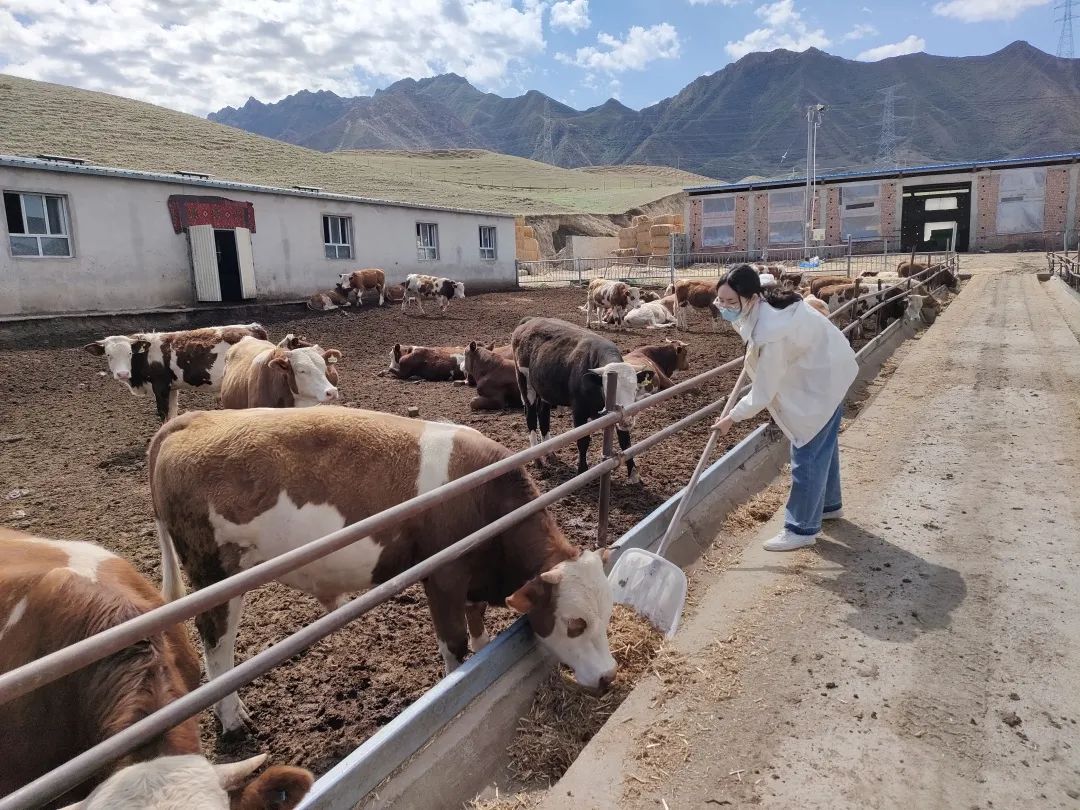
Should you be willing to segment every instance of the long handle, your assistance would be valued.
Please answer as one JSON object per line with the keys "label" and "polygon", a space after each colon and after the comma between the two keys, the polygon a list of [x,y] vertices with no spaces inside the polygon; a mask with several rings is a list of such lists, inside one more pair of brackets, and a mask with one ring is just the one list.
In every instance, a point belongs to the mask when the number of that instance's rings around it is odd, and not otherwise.
{"label": "long handle", "polygon": [[[669,545],[676,535],[676,531],[689,507],[691,497],[706,466],[719,437],[717,431],[711,430],[708,440],[691,477],[678,504],[676,511],[669,524],[658,548],[657,554],[663,557]],[[747,373],[744,366],[728,397],[720,417],[722,419],[728,415],[735,404],[736,398],[743,386]]]}

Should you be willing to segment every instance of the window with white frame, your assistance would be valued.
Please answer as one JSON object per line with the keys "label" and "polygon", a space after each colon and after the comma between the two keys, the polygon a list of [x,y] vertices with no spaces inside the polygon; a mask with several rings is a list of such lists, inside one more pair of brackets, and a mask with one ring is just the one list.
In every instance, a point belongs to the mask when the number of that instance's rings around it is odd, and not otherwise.
{"label": "window with white frame", "polygon": [[770,244],[788,244],[801,243],[804,235],[804,189],[784,190],[770,191],[768,199],[769,209],[768,216]]}
{"label": "window with white frame", "polygon": [[438,225],[433,223],[416,223],[417,256],[419,261],[433,261],[439,259],[438,236]]}
{"label": "window with white frame", "polygon": [[996,232],[1000,235],[1041,232],[1044,227],[1045,188],[1046,171],[1045,167],[1004,170],[999,174],[999,193],[996,223]]}
{"label": "window with white frame", "polygon": [[480,259],[493,260],[497,259],[496,240],[496,227],[492,226],[479,226],[479,237]]}
{"label": "window with white frame", "polygon": [[841,187],[841,230],[844,238],[861,239],[875,239],[881,236],[880,183],[866,183]]}
{"label": "window with white frame", "polygon": [[704,199],[702,205],[702,244],[706,247],[727,247],[735,244],[735,197],[731,195],[722,196]]}
{"label": "window with white frame", "polygon": [[16,257],[68,257],[72,256],[71,235],[66,198],[60,195],[4,191],[3,197],[11,254]]}
{"label": "window with white frame", "polygon": [[325,255],[327,259],[352,259],[351,217],[328,215],[323,215],[323,228]]}

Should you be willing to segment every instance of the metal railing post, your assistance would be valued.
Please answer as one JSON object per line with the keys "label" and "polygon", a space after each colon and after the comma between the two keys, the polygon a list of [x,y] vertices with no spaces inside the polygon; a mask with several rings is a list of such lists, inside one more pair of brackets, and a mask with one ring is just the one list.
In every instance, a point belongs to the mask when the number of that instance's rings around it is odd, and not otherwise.
{"label": "metal railing post", "polygon": [[[597,545],[602,548],[608,546],[608,531],[610,502],[611,472],[605,472],[600,479],[597,534]],[[605,408],[608,413],[614,412],[616,405],[617,375],[610,371],[605,374],[604,384],[605,388]],[[611,424],[605,427],[603,434],[602,453],[604,461],[611,457],[614,447],[615,425]]]}
{"label": "metal railing post", "polygon": [[852,277],[852,239],[849,234],[847,242],[847,275],[849,279]]}

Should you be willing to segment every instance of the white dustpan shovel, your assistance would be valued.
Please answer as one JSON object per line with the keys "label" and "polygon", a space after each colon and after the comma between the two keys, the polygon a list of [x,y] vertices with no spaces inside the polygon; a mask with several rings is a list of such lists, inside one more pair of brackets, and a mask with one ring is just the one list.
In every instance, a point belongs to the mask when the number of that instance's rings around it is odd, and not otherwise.
{"label": "white dustpan shovel", "polygon": [[[677,631],[687,595],[687,579],[683,569],[663,557],[675,537],[699,480],[708,462],[718,438],[717,431],[711,431],[703,452],[656,552],[631,547],[622,552],[608,576],[616,603],[627,605],[646,618],[668,638],[673,637]],[[746,375],[745,369],[740,375],[721,413],[721,418],[728,415],[744,382]]]}

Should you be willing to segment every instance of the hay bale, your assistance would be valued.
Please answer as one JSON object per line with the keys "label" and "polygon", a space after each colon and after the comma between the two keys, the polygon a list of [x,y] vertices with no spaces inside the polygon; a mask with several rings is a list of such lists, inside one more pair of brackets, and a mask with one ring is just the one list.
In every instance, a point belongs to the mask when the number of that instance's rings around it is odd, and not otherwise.
{"label": "hay bale", "polygon": [[668,238],[674,231],[674,227],[670,224],[660,224],[651,226],[650,233],[654,241],[659,237]]}
{"label": "hay bale", "polygon": [[643,223],[647,224],[649,221],[649,217],[646,215],[637,215],[632,218],[631,222],[633,226],[638,226]]}
{"label": "hay bale", "polygon": [[525,226],[522,230],[526,238],[535,238],[535,229],[531,226]]}
{"label": "hay bale", "polygon": [[666,214],[660,216],[654,217],[652,221],[654,225],[674,225],[679,217],[677,214]]}

